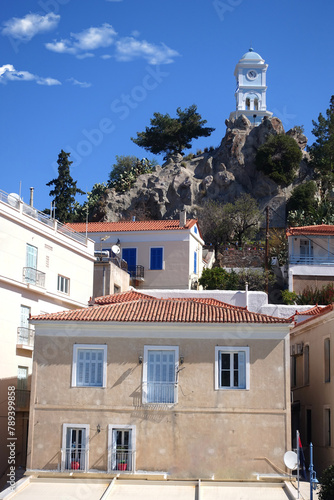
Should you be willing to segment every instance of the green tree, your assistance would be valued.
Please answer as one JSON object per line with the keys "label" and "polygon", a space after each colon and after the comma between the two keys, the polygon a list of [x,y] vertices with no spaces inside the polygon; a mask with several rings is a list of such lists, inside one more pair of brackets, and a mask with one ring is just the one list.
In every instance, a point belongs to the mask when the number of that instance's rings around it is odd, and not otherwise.
{"label": "green tree", "polygon": [[213,245],[216,255],[223,244],[225,244],[231,239],[232,229],[232,221],[230,217],[225,214],[225,205],[215,200],[208,200],[203,205],[198,214],[199,225],[200,225],[205,243]]}
{"label": "green tree", "polygon": [[222,268],[218,267],[215,267],[211,269],[204,269],[201,276],[199,280],[199,284],[206,290],[238,290],[238,282],[239,282],[237,274],[233,270],[229,272]]}
{"label": "green tree", "polygon": [[258,170],[269,176],[274,181],[281,186],[287,186],[293,182],[302,157],[302,153],[296,141],[288,135],[281,134],[279,135],[270,135],[267,141],[263,145],[258,148],[255,159],[255,163]]}
{"label": "green tree", "polygon": [[287,204],[287,212],[298,210],[302,207],[306,213],[312,212],[317,206],[317,200],[315,199],[315,195],[317,192],[317,184],[313,181],[308,181],[298,186],[293,189],[292,194]]}
{"label": "green tree", "polygon": [[326,116],[324,116],[320,113],[318,117],[318,122],[312,121],[314,127],[312,131],[313,135],[316,137],[316,141],[308,149],[311,159],[311,164],[319,178],[321,185],[321,192],[322,198],[324,201],[332,190],[334,185],[334,96],[332,96],[330,100],[330,105],[326,112]]}
{"label": "green tree", "polygon": [[232,222],[233,234],[234,239],[238,241],[238,245],[241,246],[246,239],[252,239],[258,230],[259,224],[263,216],[255,199],[248,194],[242,194],[234,203],[225,205],[225,211],[227,218],[230,218]]}
{"label": "green tree", "polygon": [[130,138],[134,143],[155,154],[164,153],[168,156],[169,154],[180,153],[185,149],[191,148],[191,141],[200,137],[208,137],[216,129],[203,126],[208,122],[202,119],[201,115],[197,111],[196,105],[192,105],[184,110],[177,108],[177,118],[173,118],[168,114],[154,113],[154,118],[150,119],[151,127],[146,127],[145,132],[137,132],[137,138]]}
{"label": "green tree", "polygon": [[304,226],[326,224],[334,225],[334,203],[326,200],[320,203],[315,207],[307,211],[302,209],[293,211],[293,210],[288,213],[288,224],[291,226]]}
{"label": "green tree", "polygon": [[77,181],[74,181],[70,174],[70,167],[73,162],[69,160],[70,153],[66,153],[62,149],[58,156],[58,177],[45,184],[49,187],[53,185],[54,187],[49,194],[53,199],[55,203],[55,218],[64,223],[72,221],[74,216],[75,196],[78,194],[84,194],[86,193],[77,187]]}
{"label": "green tree", "polygon": [[320,481],[320,490],[318,494],[318,496],[319,500],[333,500],[334,496],[334,465],[330,465],[327,469],[324,470],[321,476]]}
{"label": "green tree", "polygon": [[76,222],[83,222],[87,220],[91,221],[95,220],[100,221],[105,215],[106,204],[105,199],[107,192],[107,185],[104,183],[97,183],[93,186],[91,191],[87,192],[87,200],[81,205],[76,201],[74,208],[73,220]]}
{"label": "green tree", "polygon": [[134,156],[116,156],[116,162],[113,166],[113,168],[109,175],[108,187],[113,188],[118,192],[123,193],[130,189],[141,174],[150,173],[155,170],[155,160],[151,161],[145,158],[141,160]]}

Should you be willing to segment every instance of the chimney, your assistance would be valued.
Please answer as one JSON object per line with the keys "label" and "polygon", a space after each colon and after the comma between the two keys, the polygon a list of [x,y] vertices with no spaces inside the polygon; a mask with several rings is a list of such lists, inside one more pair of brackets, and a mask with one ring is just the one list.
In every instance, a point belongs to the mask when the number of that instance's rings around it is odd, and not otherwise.
{"label": "chimney", "polygon": [[180,227],[185,227],[186,225],[186,221],[187,223],[186,219],[187,213],[186,215],[186,210],[182,210],[181,212],[180,210]]}
{"label": "chimney", "polygon": [[33,202],[34,188],[32,187],[30,187],[30,206],[33,207]]}

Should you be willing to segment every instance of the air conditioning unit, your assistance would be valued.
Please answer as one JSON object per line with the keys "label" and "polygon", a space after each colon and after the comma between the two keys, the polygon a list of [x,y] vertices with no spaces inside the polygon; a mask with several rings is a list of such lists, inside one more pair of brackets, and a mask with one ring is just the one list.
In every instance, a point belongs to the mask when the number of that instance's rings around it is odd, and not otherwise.
{"label": "air conditioning unit", "polygon": [[296,344],[294,344],[290,346],[290,354],[291,356],[295,356],[296,354],[297,349],[296,348]]}

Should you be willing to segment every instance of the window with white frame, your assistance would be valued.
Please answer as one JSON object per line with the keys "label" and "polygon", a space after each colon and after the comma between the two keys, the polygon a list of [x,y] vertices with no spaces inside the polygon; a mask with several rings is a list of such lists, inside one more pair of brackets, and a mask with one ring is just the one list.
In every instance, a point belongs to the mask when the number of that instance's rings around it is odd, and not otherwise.
{"label": "window with white frame", "polygon": [[70,284],[70,279],[65,277],[61,275],[58,275],[57,286],[57,290],[67,294],[69,294]]}
{"label": "window with white frame", "polygon": [[163,247],[152,247],[150,250],[150,269],[153,270],[162,270],[163,268]]}
{"label": "window with white frame", "polygon": [[87,471],[88,469],[89,436],[89,425],[85,424],[71,424],[63,424],[61,459],[61,467],[62,471],[66,470],[81,471]]}
{"label": "window with white frame", "polygon": [[108,470],[109,472],[117,470],[120,471],[128,471],[133,472],[135,469],[135,454],[136,432],[136,427],[134,426],[114,424],[116,425],[109,424],[108,427]]}
{"label": "window with white frame", "polygon": [[107,345],[74,344],[73,349],[73,356],[72,379],[72,387],[106,387],[107,352]]}
{"label": "window with white frame", "polygon": [[240,390],[244,389],[248,391],[250,383],[250,372],[249,351],[249,347],[215,346],[215,390],[228,390],[235,389]]}
{"label": "window with white frame", "polygon": [[143,403],[158,403],[173,404],[177,402],[177,378],[178,370],[179,350],[178,346],[144,346],[143,381]]}

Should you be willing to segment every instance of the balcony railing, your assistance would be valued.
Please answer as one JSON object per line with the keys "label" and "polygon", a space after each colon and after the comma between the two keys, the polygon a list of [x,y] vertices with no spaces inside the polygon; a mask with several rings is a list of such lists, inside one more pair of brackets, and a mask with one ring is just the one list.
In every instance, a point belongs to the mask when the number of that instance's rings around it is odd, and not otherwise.
{"label": "balcony railing", "polygon": [[128,273],[129,273],[131,278],[137,280],[144,280],[144,266],[138,265],[128,265]]}
{"label": "balcony railing", "polygon": [[16,410],[29,410],[30,400],[30,391],[28,390],[16,389],[16,397],[15,406]]}
{"label": "balcony railing", "polygon": [[22,345],[29,347],[33,347],[34,343],[34,330],[30,328],[22,327],[18,327],[17,332],[17,344]]}
{"label": "balcony railing", "polygon": [[112,452],[111,461],[111,469],[121,471],[134,471],[134,459],[135,451],[124,449],[117,449]]}
{"label": "balcony railing", "polygon": [[154,403],[173,404],[176,402],[176,398],[177,384],[174,382],[147,382],[143,384],[143,402],[148,403]]}
{"label": "balcony railing", "polygon": [[23,281],[26,283],[33,284],[41,287],[45,287],[45,273],[42,272],[36,269],[29,267],[24,267],[23,270]]}
{"label": "balcony railing", "polygon": [[88,449],[80,446],[76,446],[78,447],[64,448],[61,449],[62,465],[62,470],[75,471],[86,471],[88,468]]}
{"label": "balcony railing", "polygon": [[322,257],[316,256],[294,255],[290,255],[289,259],[289,263],[291,264],[308,265],[320,265],[327,266],[334,265],[334,255],[330,255],[332,254]]}

